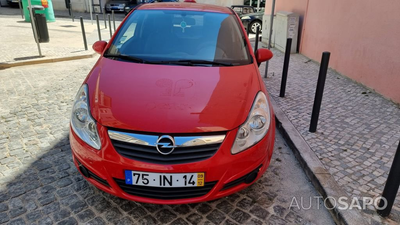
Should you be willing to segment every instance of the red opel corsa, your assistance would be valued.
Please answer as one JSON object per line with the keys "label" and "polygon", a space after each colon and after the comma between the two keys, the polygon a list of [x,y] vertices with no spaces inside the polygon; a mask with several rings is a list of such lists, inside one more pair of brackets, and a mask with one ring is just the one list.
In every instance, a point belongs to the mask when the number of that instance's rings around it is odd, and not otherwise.
{"label": "red opel corsa", "polygon": [[273,56],[268,49],[259,49],[255,55],[238,16],[229,8],[201,4],[181,3],[143,4],[131,12],[122,23],[109,43],[98,41],[92,46],[101,56],[85,80],[76,97],[72,111],[70,141],[75,165],[86,179],[98,188],[113,195],[134,201],[161,204],[180,204],[207,201],[229,195],[247,187],[263,175],[269,164],[273,151],[275,132],[274,115],[257,65]]}

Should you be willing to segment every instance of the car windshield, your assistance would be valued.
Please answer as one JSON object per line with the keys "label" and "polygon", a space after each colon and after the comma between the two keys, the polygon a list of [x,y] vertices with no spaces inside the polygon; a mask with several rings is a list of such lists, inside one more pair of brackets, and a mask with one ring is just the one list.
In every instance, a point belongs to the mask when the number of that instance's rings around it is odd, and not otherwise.
{"label": "car windshield", "polygon": [[213,66],[234,65],[243,65],[251,63],[251,58],[249,54],[244,35],[234,15],[229,14],[206,12],[174,10],[136,10],[127,19],[114,39],[111,46],[106,52],[105,57],[122,56],[114,59],[146,63],[186,62],[190,62],[192,66],[206,62]]}

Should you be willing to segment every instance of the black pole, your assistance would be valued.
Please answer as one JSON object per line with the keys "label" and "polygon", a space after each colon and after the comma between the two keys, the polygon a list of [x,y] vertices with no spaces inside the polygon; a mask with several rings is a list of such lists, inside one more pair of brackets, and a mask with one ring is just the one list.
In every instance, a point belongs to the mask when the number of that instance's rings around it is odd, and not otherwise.
{"label": "black pole", "polygon": [[286,44],[286,46],[284,60],[282,76],[280,91],[280,97],[285,97],[285,92],[287,80],[287,76],[289,64],[290,58],[291,47],[292,39],[290,38],[288,38]]}
{"label": "black pole", "polygon": [[112,32],[111,21],[111,17],[109,13],[108,16],[109,28],[110,36],[110,40],[112,37]]}
{"label": "black pole", "polygon": [[114,10],[112,10],[112,14],[113,26],[114,34],[116,30],[115,20],[115,17]]}
{"label": "black pole", "polygon": [[249,33],[250,35],[249,30],[249,26],[247,30],[246,28],[247,37],[249,37]]}
{"label": "black pole", "polygon": [[329,61],[330,56],[330,52],[323,52],[320,67],[318,80],[317,87],[315,95],[314,103],[312,113],[310,126],[309,131],[313,133],[316,132],[319,115],[320,109],[324,88]]}
{"label": "black pole", "polygon": [[83,39],[85,50],[88,50],[86,37],[85,32],[83,20],[82,16],[80,16],[80,21],[82,33]]}
{"label": "black pole", "polygon": [[99,16],[100,15],[96,14],[96,18],[98,33],[99,39],[101,42],[101,33],[99,21]]}
{"label": "black pole", "polygon": [[24,19],[23,6],[22,8],[21,1],[18,1],[19,7],[19,8],[21,12],[22,19]]}
{"label": "black pole", "polygon": [[106,16],[106,12],[104,6],[103,8],[103,16],[104,20],[105,30],[107,27]]}
{"label": "black pole", "polygon": [[255,55],[258,48],[258,46],[259,38],[258,40],[259,32],[259,27],[257,27],[256,30],[256,35],[255,44],[254,53]]}
{"label": "black pole", "polygon": [[72,4],[70,2],[70,10],[71,14],[72,22],[74,22],[74,17],[72,8]]}
{"label": "black pole", "polygon": [[[400,175],[399,177],[400,171],[400,141],[389,173],[384,189],[382,196],[382,198],[379,203],[379,206],[377,211],[380,216],[385,217],[389,215],[393,206],[400,184]],[[387,204],[386,206],[385,208],[385,204]]]}

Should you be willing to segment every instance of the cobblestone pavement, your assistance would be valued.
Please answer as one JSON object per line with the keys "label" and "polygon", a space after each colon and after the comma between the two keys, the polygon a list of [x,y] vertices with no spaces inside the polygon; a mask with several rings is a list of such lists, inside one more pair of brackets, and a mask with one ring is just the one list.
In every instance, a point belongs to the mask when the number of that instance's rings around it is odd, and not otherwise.
{"label": "cobblestone pavement", "polygon": [[[85,51],[80,23],[79,19],[75,19],[75,22],[66,18],[56,18],[56,22],[51,22],[47,23],[50,41],[47,43],[42,43],[40,44],[42,55],[46,58],[58,58],[91,54],[95,52],[91,49],[91,45],[98,40],[98,35],[96,21],[92,24],[89,19],[84,20],[85,31],[88,47],[88,51]],[[3,52],[0,56],[0,64],[5,63],[21,62],[36,59],[40,59],[37,46],[34,40],[33,32],[30,23],[23,20],[19,14],[19,9],[2,7],[0,10],[0,21],[2,25],[2,32],[0,32],[0,52]],[[102,40],[108,41],[110,38],[109,30],[104,28],[104,21],[101,21],[100,26]],[[122,18],[120,16],[116,18],[116,26],[119,25]],[[86,13],[84,17],[89,17]],[[109,28],[108,21],[106,26]],[[100,19],[103,18],[101,14]]]}
{"label": "cobblestone pavement", "polygon": [[[294,196],[299,204],[302,198],[309,199],[319,195],[308,181],[292,153],[278,134],[271,166],[263,177],[251,187],[229,197],[205,203],[182,205],[157,205],[136,203],[114,197],[99,190],[84,180],[73,164],[68,138],[68,127],[72,100],[86,75],[94,63],[95,59],[80,60],[39,65],[18,67],[0,71],[0,224],[115,224],[333,224],[329,212],[317,200],[309,210],[300,210],[296,207],[290,208]],[[304,207],[310,206],[306,199]]]}
{"label": "cobblestone pavement", "polygon": [[[269,75],[264,81],[270,94],[319,158],[324,165],[349,195],[355,197],[375,197],[382,194],[389,170],[400,139],[400,110],[399,106],[332,70],[328,71],[317,131],[316,133],[309,133],[309,127],[319,69],[318,64],[299,54],[291,54],[285,98],[279,97],[282,70],[283,66],[283,53],[274,50],[274,57],[269,64]],[[398,196],[390,218],[400,223],[400,196]],[[366,213],[372,213],[372,210],[365,210]],[[265,71],[264,64],[260,70]]]}

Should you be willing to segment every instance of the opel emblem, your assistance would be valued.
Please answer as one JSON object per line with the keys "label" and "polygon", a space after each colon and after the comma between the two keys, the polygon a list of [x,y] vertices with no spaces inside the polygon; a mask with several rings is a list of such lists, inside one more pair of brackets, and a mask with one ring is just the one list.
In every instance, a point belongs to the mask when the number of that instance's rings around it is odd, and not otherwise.
{"label": "opel emblem", "polygon": [[164,136],[160,136],[156,143],[156,148],[159,153],[163,155],[167,155],[171,154],[174,150],[176,146],[175,147],[175,143],[174,138],[168,135],[162,135]]}

